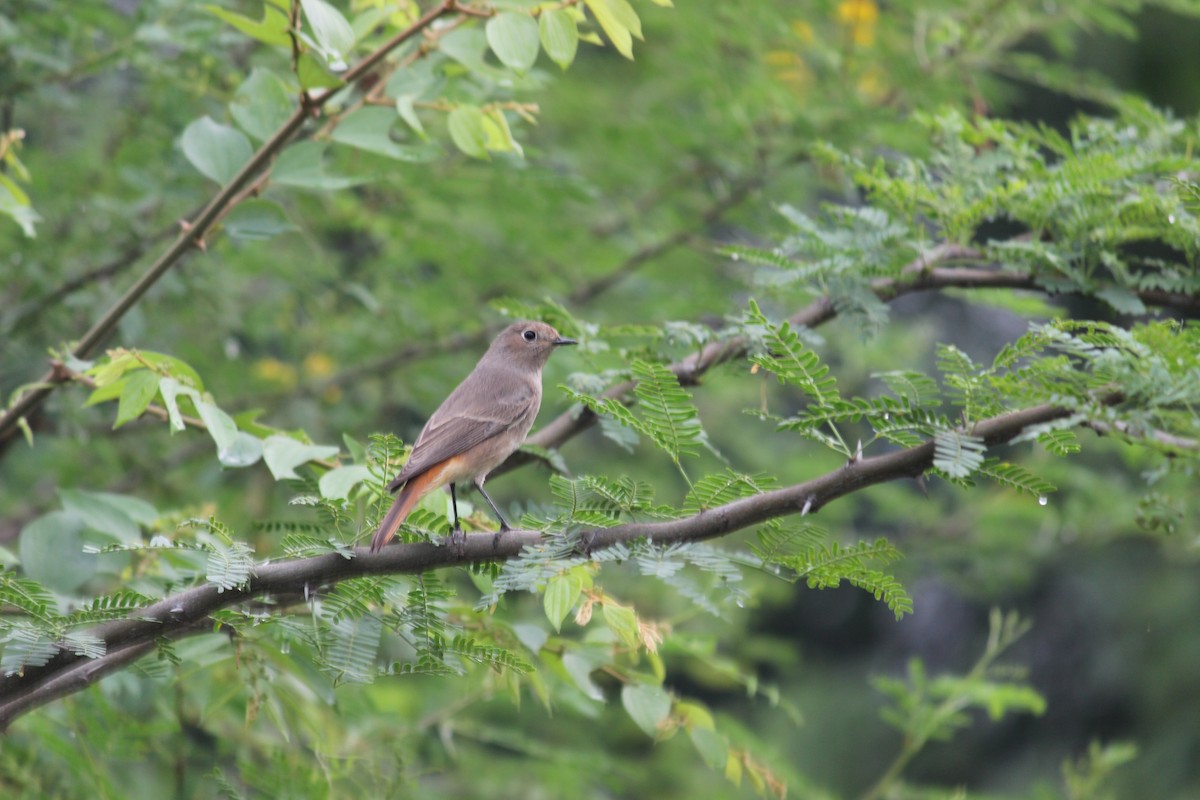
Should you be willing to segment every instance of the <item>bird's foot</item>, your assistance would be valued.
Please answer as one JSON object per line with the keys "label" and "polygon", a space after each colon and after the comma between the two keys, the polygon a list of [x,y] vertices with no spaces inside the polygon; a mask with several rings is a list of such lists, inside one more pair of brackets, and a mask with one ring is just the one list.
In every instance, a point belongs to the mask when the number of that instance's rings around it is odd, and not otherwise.
{"label": "bird's foot", "polygon": [[598,537],[597,531],[584,530],[580,532],[577,547],[577,551],[586,558],[590,558]]}
{"label": "bird's foot", "polygon": [[451,531],[447,539],[447,543],[453,550],[456,555],[460,558],[465,556],[466,535],[460,526],[455,526]]}
{"label": "bird's foot", "polygon": [[494,533],[492,541],[493,550],[498,549],[502,536],[512,529],[506,525],[501,525],[500,529]]}

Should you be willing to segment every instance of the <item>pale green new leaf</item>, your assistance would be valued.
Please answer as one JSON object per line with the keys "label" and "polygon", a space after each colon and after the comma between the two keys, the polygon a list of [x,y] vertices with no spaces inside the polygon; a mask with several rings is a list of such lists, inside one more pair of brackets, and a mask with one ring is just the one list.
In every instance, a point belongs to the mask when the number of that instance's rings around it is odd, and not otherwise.
{"label": "pale green new leaf", "polygon": [[549,57],[564,70],[572,63],[576,55],[579,39],[578,26],[573,16],[563,9],[548,9],[539,16],[539,34],[542,45]]}
{"label": "pale green new leaf", "polygon": [[967,478],[984,464],[984,454],[986,447],[982,439],[956,430],[940,431],[934,438],[935,448],[933,465],[953,478]]}
{"label": "pale green new leaf", "polygon": [[501,63],[509,67],[519,74],[525,74],[535,63],[539,50],[539,25],[529,14],[514,12],[501,12],[488,20],[485,30],[489,45]]}

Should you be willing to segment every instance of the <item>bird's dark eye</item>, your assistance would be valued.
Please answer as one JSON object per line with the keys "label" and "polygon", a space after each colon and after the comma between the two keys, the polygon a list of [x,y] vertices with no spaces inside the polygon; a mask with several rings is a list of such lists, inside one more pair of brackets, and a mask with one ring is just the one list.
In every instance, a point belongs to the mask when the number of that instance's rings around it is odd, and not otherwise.
{"label": "bird's dark eye", "polygon": [[526,329],[522,334],[523,339],[528,342],[532,342],[536,340],[537,336],[536,332],[530,329]]}

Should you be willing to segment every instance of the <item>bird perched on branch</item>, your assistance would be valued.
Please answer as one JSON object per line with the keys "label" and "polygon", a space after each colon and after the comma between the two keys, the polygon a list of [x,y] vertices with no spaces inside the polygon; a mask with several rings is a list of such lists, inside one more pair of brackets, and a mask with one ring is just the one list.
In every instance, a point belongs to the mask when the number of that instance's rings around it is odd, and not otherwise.
{"label": "bird perched on branch", "polygon": [[376,552],[389,542],[421,498],[446,484],[450,487],[454,518],[450,542],[461,550],[464,540],[457,512],[456,484],[471,480],[499,518],[501,534],[511,527],[483,487],[487,474],[514,453],[524,440],[538,414],[542,393],[542,369],[556,347],[577,344],[574,340],[562,337],[551,325],[526,320],[507,326],[495,339],[473,370],[434,412],[418,436],[406,464],[387,488],[398,495],[372,538],[371,551]]}

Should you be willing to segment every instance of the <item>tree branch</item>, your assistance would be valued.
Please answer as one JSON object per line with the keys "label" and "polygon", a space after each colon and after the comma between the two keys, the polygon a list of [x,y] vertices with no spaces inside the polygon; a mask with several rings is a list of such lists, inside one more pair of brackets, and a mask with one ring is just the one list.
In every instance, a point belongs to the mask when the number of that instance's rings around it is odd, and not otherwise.
{"label": "tree branch", "polygon": [[[195,218],[186,224],[176,238],[134,285],[84,334],[71,351],[76,358],[86,358],[100,342],[104,340],[122,318],[161,277],[195,247],[200,248],[217,221],[236,203],[240,192],[263,172],[269,170],[271,162],[310,117],[338,93],[338,89],[317,94],[303,93],[301,103],[281,126],[253,155],[231,180],[221,188]],[[390,52],[428,27],[441,16],[458,11],[456,0],[443,0],[430,9],[408,28],[400,32],[348,70],[341,76],[346,86],[351,86],[369,72]],[[56,387],[52,371],[38,381],[39,387],[25,393],[0,416],[0,442],[12,436],[20,421],[40,406]]]}
{"label": "tree branch", "polygon": [[[872,282],[872,289],[879,298],[886,302],[910,293],[948,288],[987,289],[1019,289],[1044,292],[1034,276],[1006,270],[987,260],[982,252],[974,248],[953,244],[941,244],[905,266],[899,278],[880,278]],[[683,385],[696,385],[707,371],[722,363],[748,355],[749,342],[741,335],[709,343],[699,352],[671,365],[671,369]],[[557,448],[595,424],[596,415],[586,408],[562,413],[527,439],[526,443],[547,449]],[[836,318],[838,311],[827,297],[820,297],[787,319],[792,326],[815,327]],[[1200,298],[1191,295],[1149,290],[1135,293],[1147,304],[1200,311]],[[626,381],[608,388],[600,398],[621,398],[628,395],[636,385],[634,381]],[[494,476],[524,464],[532,458],[528,453],[517,452],[493,472]],[[969,267],[946,267],[939,264],[962,261],[978,263]]]}
{"label": "tree branch", "polygon": [[[308,593],[350,578],[388,574],[417,573],[432,569],[508,559],[519,555],[525,547],[538,544],[543,536],[539,531],[511,530],[496,537],[490,533],[467,535],[461,556],[452,548],[425,542],[393,545],[376,554],[359,547],[351,558],[335,553],[308,558],[282,561],[257,566],[246,586],[224,591],[212,584],[203,584],[162,599],[137,612],[135,617],[101,623],[88,632],[106,642],[107,654],[94,660],[63,649],[45,665],[27,668],[24,673],[0,678],[0,732],[20,715],[87,686],[104,675],[121,668],[150,650],[158,639],[176,639],[211,629],[209,615],[218,610],[258,597]],[[719,537],[778,517],[815,512],[836,499],[878,483],[923,475],[933,464],[934,444],[930,440],[921,445],[851,462],[837,470],[805,482],[740,499],[684,518],[658,522],[631,522],[589,533],[591,550],[642,539],[661,544],[698,541]],[[1071,410],[1051,405],[1041,405],[1000,415],[977,423],[970,431],[991,447],[1009,441],[1029,427],[1070,416]],[[1115,403],[1120,398],[1113,394],[1100,402]]]}

